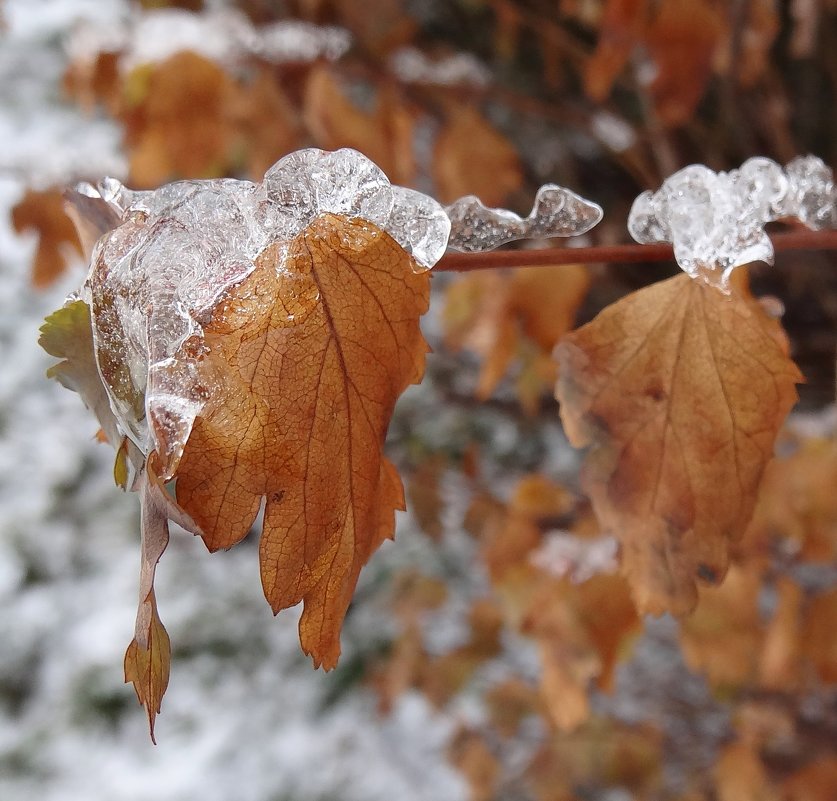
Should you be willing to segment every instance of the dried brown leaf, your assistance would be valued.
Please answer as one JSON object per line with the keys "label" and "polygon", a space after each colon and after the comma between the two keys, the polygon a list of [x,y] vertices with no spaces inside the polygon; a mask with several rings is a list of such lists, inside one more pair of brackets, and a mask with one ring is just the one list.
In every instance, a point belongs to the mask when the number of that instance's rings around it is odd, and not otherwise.
{"label": "dried brown leaf", "polygon": [[397,472],[383,454],[384,437],[396,399],[408,385],[421,379],[427,347],[417,324],[428,303],[429,275],[413,272],[414,262],[389,236],[367,222],[322,214],[293,241],[274,244],[258,257],[256,271],[228,295],[204,330],[208,352],[205,368],[218,390],[196,422],[177,471],[177,500],[196,521],[210,550],[230,547],[245,536],[266,497],[260,553],[263,590],[274,611],[306,602],[299,629],[302,645],[318,665],[335,666],[340,650],[338,634],[361,568],[384,539],[393,536],[395,509],[404,509],[403,491]]}
{"label": "dried brown leaf", "polygon": [[622,541],[623,568],[641,611],[687,613],[697,602],[697,579],[717,583],[726,573],[729,543],[741,536],[750,519],[763,469],[771,458],[776,434],[797,396],[794,385],[803,378],[787,354],[787,343],[778,322],[766,316],[759,304],[736,289],[730,297],[682,275],[633,293],[604,310],[595,320],[567,336],[555,351],[559,366],[558,396],[564,428],[575,447],[590,447],[582,478],[602,527]]}

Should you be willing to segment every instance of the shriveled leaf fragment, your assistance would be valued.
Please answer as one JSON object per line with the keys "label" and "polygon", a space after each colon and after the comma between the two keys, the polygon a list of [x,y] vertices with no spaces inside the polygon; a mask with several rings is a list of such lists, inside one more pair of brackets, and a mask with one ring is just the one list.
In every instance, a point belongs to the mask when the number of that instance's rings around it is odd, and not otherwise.
{"label": "shriveled leaf fragment", "polygon": [[339,631],[361,568],[384,539],[393,536],[395,509],[404,509],[403,488],[393,465],[383,456],[383,441],[396,399],[408,385],[421,379],[427,347],[419,330],[419,318],[428,305],[429,278],[388,234],[366,221],[322,213],[292,241],[273,243],[256,260],[256,269],[217,306],[204,331],[207,350],[202,368],[214,391],[194,425],[177,473],[177,500],[198,524],[210,550],[230,547],[244,537],[266,497],[260,553],[263,591],[275,612],[305,601],[300,627],[301,644],[317,665],[335,666],[340,650]]}
{"label": "shriveled leaf fragment", "polygon": [[12,223],[18,234],[32,229],[38,236],[38,244],[33,261],[32,274],[32,282],[34,286],[40,288],[48,286],[64,272],[74,251],[80,255],[83,251],[72,222],[65,212],[62,194],[57,190],[49,190],[41,191],[29,190],[12,210]]}
{"label": "shriveled leaf fragment", "polygon": [[766,315],[760,305],[737,289],[730,297],[683,275],[635,292],[604,310],[595,320],[567,336],[555,351],[560,370],[557,391],[564,428],[575,447],[590,447],[582,477],[602,526],[622,540],[623,568],[641,610],[654,613],[691,611],[697,600],[696,580],[718,583],[726,572],[729,544],[742,534],[750,519],[763,469],[771,458],[776,434],[797,397],[794,385],[803,378],[787,354],[787,342],[778,323]]}
{"label": "shriveled leaf fragment", "polygon": [[199,533],[194,523],[169,495],[156,473],[155,457],[152,455],[138,479],[141,508],[141,560],[139,601],[134,637],[126,652],[124,661],[125,681],[133,684],[139,701],[145,708],[148,716],[150,733],[153,741],[156,715],[160,713],[162,699],[168,686],[171,661],[171,648],[169,636],[159,617],[154,589],[156,566],[169,541],[169,520],[173,520],[192,533]]}

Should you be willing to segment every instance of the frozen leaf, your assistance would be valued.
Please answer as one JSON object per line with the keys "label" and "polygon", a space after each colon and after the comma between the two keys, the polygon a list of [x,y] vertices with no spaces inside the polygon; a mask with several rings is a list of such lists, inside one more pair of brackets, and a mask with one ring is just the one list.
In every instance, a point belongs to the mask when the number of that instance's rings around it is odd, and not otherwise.
{"label": "frozen leaf", "polygon": [[[122,212],[124,222],[98,242],[84,292],[91,306],[96,363],[119,425],[164,482],[175,477],[179,506],[162,494],[169,517],[204,537],[210,550],[230,546],[244,537],[266,496],[264,532],[261,547],[264,593],[275,610],[306,601],[300,629],[303,646],[319,665],[334,666],[339,652],[339,629],[360,570],[382,541],[393,534],[395,508],[403,508],[403,489],[394,468],[382,455],[383,441],[395,401],[407,385],[421,378],[426,347],[417,322],[427,306],[429,261],[424,228],[393,226],[408,248],[423,253],[427,263],[419,264],[387,233],[396,192],[379,168],[355,151],[326,152],[311,149],[290,155],[270,169],[261,185],[229,180],[179,182],[152,192],[131,192],[111,179],[97,190],[100,198]],[[434,212],[430,198],[406,195],[417,200],[419,213]]]}
{"label": "frozen leaf", "polygon": [[433,174],[438,194],[444,203],[466,195],[477,195],[486,205],[491,206],[501,203],[522,184],[523,176],[517,152],[512,143],[492,126],[471,106],[465,105],[455,110],[436,141],[433,164]]}
{"label": "frozen leaf", "polygon": [[[98,243],[84,292],[91,305],[98,366],[120,426],[143,453],[158,452],[163,478],[172,477],[194,421],[213,392],[216,377],[201,372],[206,345],[204,328],[217,304],[254,271],[257,257],[268,261],[284,252],[280,244],[297,236],[320,215],[332,213],[365,220],[389,231],[396,192],[378,167],[355,151],[343,150],[332,153],[309,149],[286,156],[268,171],[261,185],[235,180],[187,181],[166,185],[153,192],[130,192],[113,180],[102,186],[102,198],[124,211],[125,222]],[[441,250],[427,244],[426,227],[404,227],[396,220],[392,232],[424,260],[421,265],[405,256],[403,261],[416,270],[429,268]],[[438,221],[444,212],[430,199],[420,195],[420,211]]]}
{"label": "frozen leaf", "polygon": [[475,194],[460,198],[445,209],[452,225],[449,244],[452,249],[467,252],[484,252],[514,240],[573,236],[583,234],[593,228],[602,218],[603,213],[601,207],[562,187],[552,184],[540,186],[531,213],[525,219],[507,209],[487,208]]}
{"label": "frozen leaf", "polygon": [[299,629],[303,648],[317,663],[333,668],[339,654],[339,630],[361,568],[384,539],[393,535],[395,509],[404,508],[401,483],[381,447],[396,398],[410,384],[421,379],[426,349],[417,321],[427,307],[429,278],[414,270],[410,257],[386,234],[370,222],[322,213],[292,241],[273,243],[257,257],[254,273],[227,293],[206,325],[201,375],[212,376],[213,394],[196,420],[177,472],[177,499],[198,525],[210,550],[229,547],[245,536],[266,496],[260,555],[263,588],[274,611],[306,601]]}
{"label": "frozen leaf", "polygon": [[759,305],[740,291],[729,296],[683,275],[635,292],[604,310],[593,321],[564,338],[555,351],[560,370],[557,391],[563,423],[573,446],[589,447],[582,478],[603,528],[617,536],[622,544],[622,565],[641,611],[685,613],[697,602],[696,580],[718,583],[726,572],[729,544],[741,536],[751,517],[762,472],[772,456],[775,436],[796,398],[795,384],[803,379],[787,353],[787,343],[778,322],[767,317]]}
{"label": "frozen leaf", "polygon": [[64,271],[70,262],[74,251],[80,255],[82,251],[80,243],[72,222],[65,212],[62,192],[55,190],[37,191],[29,190],[12,210],[12,224],[16,232],[35,231],[38,236],[38,246],[33,260],[32,281],[35,287],[42,288],[52,284]]}

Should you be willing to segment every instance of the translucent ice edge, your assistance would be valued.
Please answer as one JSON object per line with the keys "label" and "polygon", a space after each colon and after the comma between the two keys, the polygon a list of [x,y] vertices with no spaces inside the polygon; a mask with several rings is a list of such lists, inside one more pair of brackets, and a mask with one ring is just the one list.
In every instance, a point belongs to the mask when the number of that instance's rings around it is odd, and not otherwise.
{"label": "translucent ice edge", "polygon": [[466,252],[485,252],[512,241],[533,238],[566,237],[586,233],[602,219],[603,213],[600,206],[579,196],[570,190],[554,184],[546,184],[538,190],[532,210],[526,219],[507,209],[488,208],[475,196],[465,196],[445,208],[451,223],[451,232],[448,244],[451,249]]}
{"label": "translucent ice edge", "polygon": [[113,179],[104,179],[97,187],[81,184],[76,191],[116,213],[121,223],[97,242],[82,295],[91,307],[97,362],[120,428],[146,454],[155,449],[161,458],[164,477],[172,476],[198,415],[213,392],[199,368],[204,346],[203,324],[220,298],[253,271],[256,258],[273,242],[293,239],[321,214],[330,213],[367,220],[390,234],[412,257],[415,271],[429,270],[446,251],[451,223],[443,207],[427,195],[391,184],[381,170],[362,154],[349,148],[331,152],[309,148],[286,156],[268,170],[261,184],[228,179],[174,182],[153,191],[132,191]]}
{"label": "translucent ice edge", "polygon": [[750,158],[735,171],[717,173],[702,165],[691,165],[670,176],[657,192],[646,191],[637,197],[629,215],[628,230],[638,243],[670,242],[678,265],[690,275],[727,291],[731,273],[737,267],[755,261],[774,264],[773,246],[764,229],[768,222],[793,216],[814,231],[837,227],[837,193],[832,170],[817,157],[810,155],[795,158],[783,168],[771,159],[760,157]]}

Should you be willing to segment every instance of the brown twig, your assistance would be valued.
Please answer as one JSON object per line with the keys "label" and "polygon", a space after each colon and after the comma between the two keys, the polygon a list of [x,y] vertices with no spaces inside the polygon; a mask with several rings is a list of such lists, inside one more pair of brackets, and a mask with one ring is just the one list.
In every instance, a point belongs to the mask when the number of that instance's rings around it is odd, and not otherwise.
{"label": "brown twig", "polygon": [[[558,266],[568,264],[656,262],[673,260],[672,246],[665,244],[644,245],[631,243],[612,246],[572,247],[561,247],[533,250],[500,250],[483,253],[447,253],[435,267],[435,271],[454,271],[461,272],[484,269],[548,265]],[[804,231],[777,232],[770,236],[776,252],[814,250],[837,250],[837,231]]]}

